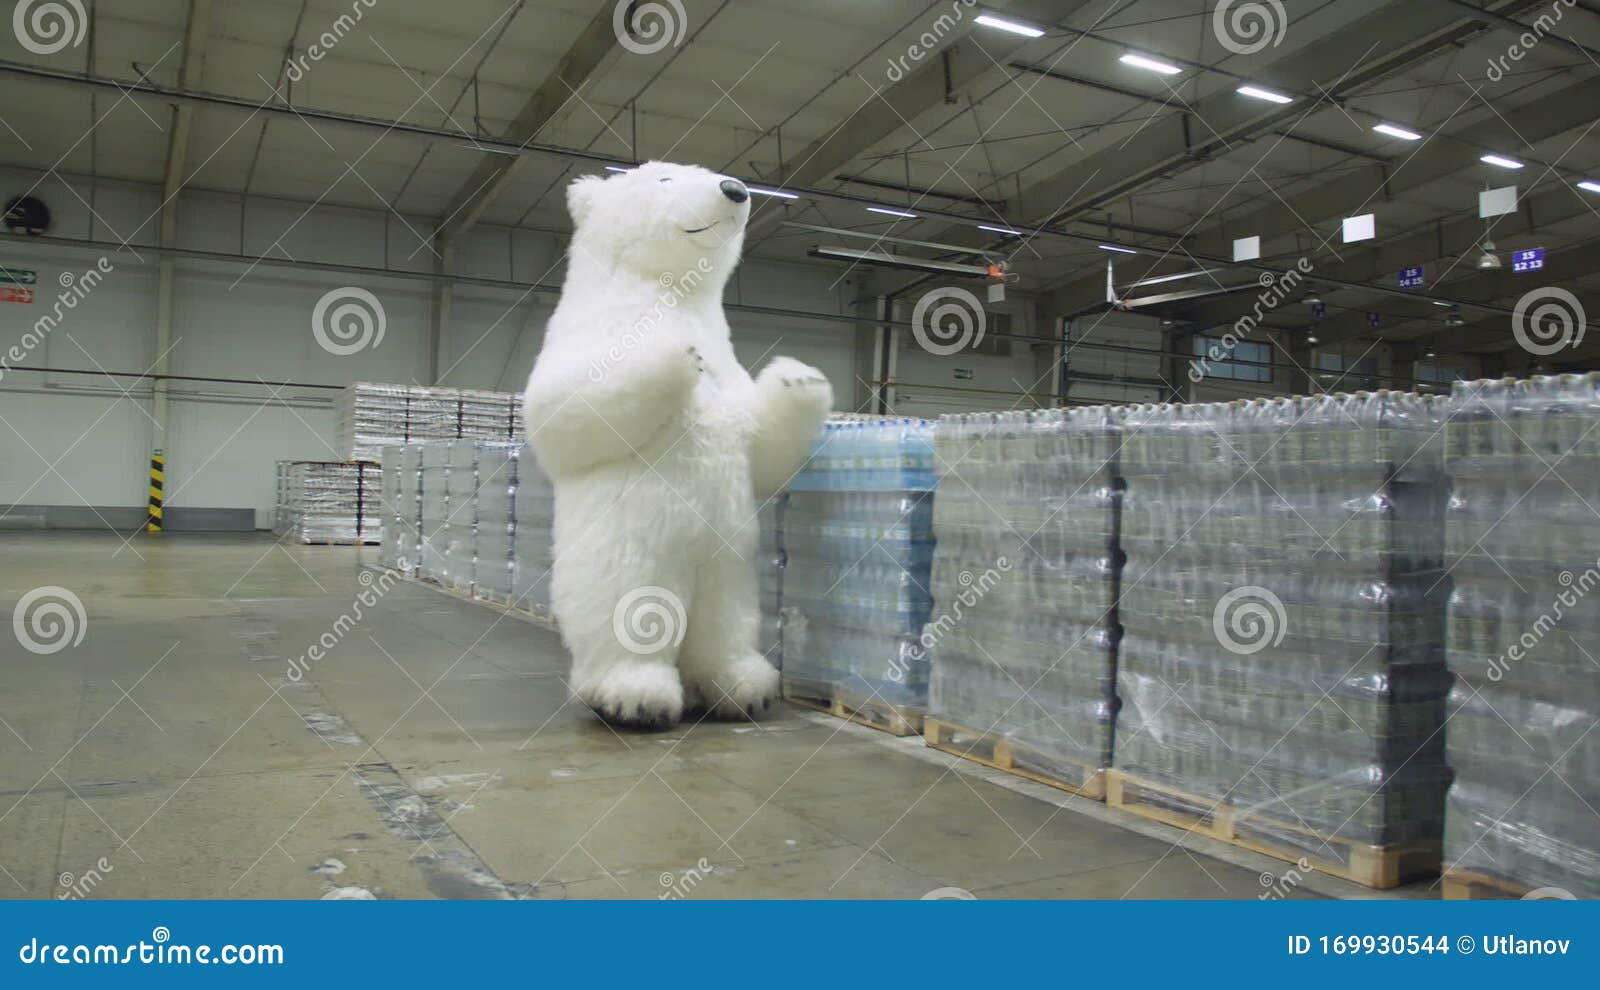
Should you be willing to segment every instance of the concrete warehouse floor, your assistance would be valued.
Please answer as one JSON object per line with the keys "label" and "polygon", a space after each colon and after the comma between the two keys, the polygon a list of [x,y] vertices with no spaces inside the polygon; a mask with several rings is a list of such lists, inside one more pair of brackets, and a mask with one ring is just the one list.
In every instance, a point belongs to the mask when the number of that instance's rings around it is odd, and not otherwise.
{"label": "concrete warehouse floor", "polygon": [[[87,617],[81,643],[44,656],[23,649],[10,628],[0,642],[0,896],[152,898],[487,897],[915,897],[956,886],[984,898],[1255,898],[1286,865],[1142,822],[1124,829],[1103,807],[787,704],[759,724],[701,723],[654,735],[618,735],[566,697],[566,658],[556,636],[529,623],[412,583],[398,583],[354,624],[345,623],[373,549],[279,545],[267,536],[135,538],[61,532],[0,535],[0,599],[9,607],[38,586],[60,585],[80,597]],[[338,643],[298,681],[289,678],[290,662],[327,635]],[[1320,876],[1304,880],[1289,896],[1370,892]]]}

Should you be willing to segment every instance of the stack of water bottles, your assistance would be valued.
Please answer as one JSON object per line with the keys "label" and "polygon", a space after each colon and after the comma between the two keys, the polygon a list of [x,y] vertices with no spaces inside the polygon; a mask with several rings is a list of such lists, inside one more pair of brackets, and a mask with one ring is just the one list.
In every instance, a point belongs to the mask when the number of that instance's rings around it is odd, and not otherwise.
{"label": "stack of water bottles", "polygon": [[1116,526],[1120,495],[1116,467],[1116,409],[1098,406],[946,416],[939,420],[936,441],[940,479],[935,513],[936,553],[933,567],[934,617],[922,637],[933,658],[930,716],[981,734],[1009,739],[1016,764],[1059,780],[1099,782],[1099,772],[1110,765],[1116,704],[1117,588],[1122,568]]}
{"label": "stack of water bottles", "polygon": [[[1119,712],[1114,765],[1125,780],[1202,821],[1226,816],[1236,837],[1378,886],[1437,866],[1447,772],[1441,733],[1449,681],[1442,647],[1448,579],[1442,568],[1444,500],[1441,399],[1380,391],[1195,405],[1146,405],[1127,410],[1120,464],[1125,480],[1121,543],[1127,556],[1119,613],[1124,629],[1118,663]],[[1398,847],[1393,858],[1359,847]]]}
{"label": "stack of water bottles", "polygon": [[1513,895],[1551,886],[1585,899],[1600,896],[1600,730],[1600,517],[1600,376],[1593,374],[1456,384],[1447,432],[1447,465],[1453,486],[1447,521],[1447,554],[1454,580],[1448,623],[1450,665],[1456,679],[1447,734],[1449,762],[1455,772],[1446,818],[1445,863],[1453,874],[1482,880]]}
{"label": "stack of water bottles", "polygon": [[785,563],[782,524],[788,498],[787,494],[779,493],[757,507],[758,544],[757,561],[760,620],[758,647],[769,662],[782,669],[782,582]]}
{"label": "stack of water bottles", "polygon": [[805,468],[793,480],[783,519],[783,657],[786,692],[796,696],[826,699],[844,694],[901,708],[922,710],[927,700],[929,662],[917,642],[931,611],[930,574],[933,552],[934,424],[927,420],[903,418],[826,423]]}

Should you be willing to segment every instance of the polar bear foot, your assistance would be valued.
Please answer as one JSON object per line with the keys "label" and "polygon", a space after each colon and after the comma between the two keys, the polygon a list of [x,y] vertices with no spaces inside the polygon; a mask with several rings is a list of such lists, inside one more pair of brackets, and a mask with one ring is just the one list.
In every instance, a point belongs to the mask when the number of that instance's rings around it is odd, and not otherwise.
{"label": "polar bear foot", "polygon": [[673,667],[657,662],[622,662],[613,666],[592,681],[577,686],[574,694],[603,720],[610,724],[626,728],[659,731],[667,729],[678,722],[682,714],[684,692],[678,673]]}
{"label": "polar bear foot", "polygon": [[759,654],[753,652],[742,655],[702,672],[686,669],[687,690],[692,707],[704,711],[716,718],[738,720],[755,717],[768,711],[779,693],[780,673]]}

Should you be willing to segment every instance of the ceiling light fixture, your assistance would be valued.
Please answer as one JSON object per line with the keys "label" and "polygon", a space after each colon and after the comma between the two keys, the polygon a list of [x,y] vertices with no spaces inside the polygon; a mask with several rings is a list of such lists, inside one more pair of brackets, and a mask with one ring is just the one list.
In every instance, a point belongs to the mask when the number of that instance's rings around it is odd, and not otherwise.
{"label": "ceiling light fixture", "polygon": [[1510,158],[1492,154],[1487,154],[1480,157],[1480,161],[1503,168],[1512,169],[1520,169],[1524,167],[1524,163]]}
{"label": "ceiling light fixture", "polygon": [[790,192],[753,186],[747,186],[748,193],[791,200],[799,199],[798,195]]}
{"label": "ceiling light fixture", "polygon": [[1181,73],[1183,69],[1176,65],[1135,53],[1127,53],[1120,56],[1119,62],[1165,75],[1173,75]]}
{"label": "ceiling light fixture", "polygon": [[1047,32],[1034,26],[985,13],[975,18],[975,23],[1031,38],[1041,37]]}
{"label": "ceiling light fixture", "polygon": [[1112,252],[1130,254],[1138,254],[1136,250],[1120,246],[1102,243],[1098,245],[1099,249]]}
{"label": "ceiling light fixture", "polygon": [[1395,138],[1408,141],[1420,140],[1422,135],[1413,131],[1387,123],[1380,123],[1373,127],[1373,131]]}
{"label": "ceiling light fixture", "polygon": [[607,165],[603,167],[609,171],[621,173],[626,173],[632,171],[632,169],[614,165]]}
{"label": "ceiling light fixture", "polygon": [[832,260],[871,264],[906,270],[982,278],[988,278],[989,272],[988,265],[976,266],[877,251],[830,246],[814,246],[807,251],[810,256]]}
{"label": "ceiling light fixture", "polygon": [[1486,239],[1482,246],[1483,252],[1477,260],[1476,267],[1480,270],[1496,270],[1503,267],[1503,263],[1496,253],[1496,247],[1493,241]]}
{"label": "ceiling light fixture", "polygon": [[1283,94],[1252,85],[1241,85],[1235,91],[1241,95],[1278,104],[1289,104],[1294,102],[1294,98]]}
{"label": "ceiling light fixture", "polygon": [[919,217],[916,214],[904,211],[889,208],[874,206],[865,207],[870,212],[902,218],[909,219],[915,219]]}
{"label": "ceiling light fixture", "polygon": [[1585,180],[1578,183],[1578,188],[1591,192],[1600,193],[1600,182],[1589,181]]}
{"label": "ceiling light fixture", "polygon": [[1021,236],[1021,232],[1012,229],[986,225],[978,224],[977,229],[1009,236]]}

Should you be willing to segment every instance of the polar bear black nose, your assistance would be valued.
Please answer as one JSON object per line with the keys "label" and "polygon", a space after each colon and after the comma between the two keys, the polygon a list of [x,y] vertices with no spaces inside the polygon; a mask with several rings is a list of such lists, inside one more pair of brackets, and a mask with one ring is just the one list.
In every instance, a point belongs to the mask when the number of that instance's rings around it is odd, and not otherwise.
{"label": "polar bear black nose", "polygon": [[745,186],[736,180],[726,179],[720,183],[721,192],[726,198],[735,203],[743,203],[750,197]]}

